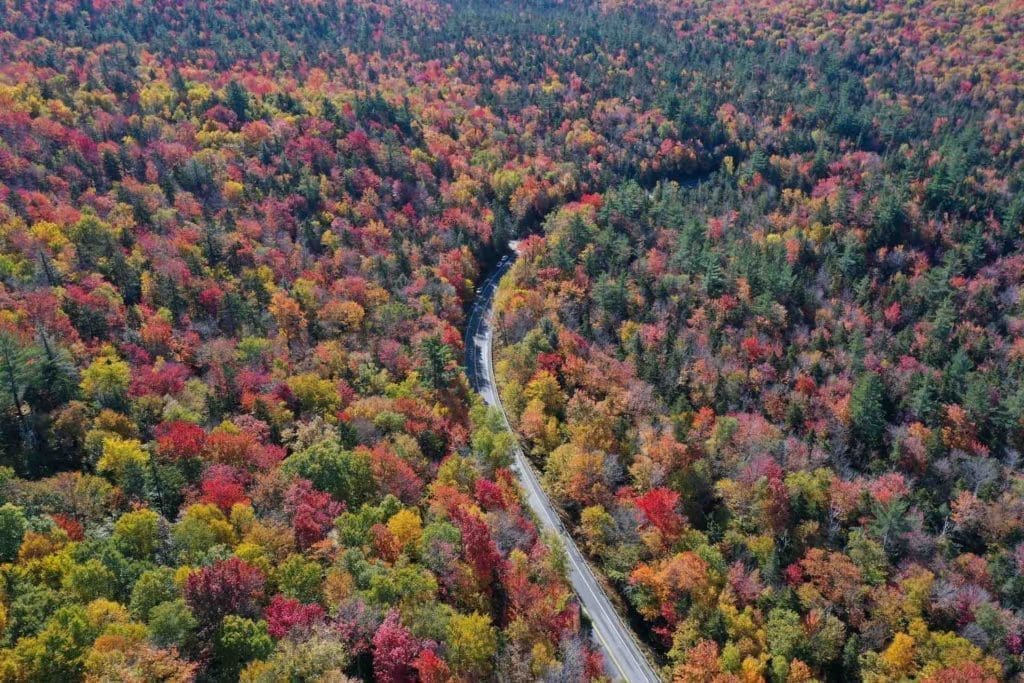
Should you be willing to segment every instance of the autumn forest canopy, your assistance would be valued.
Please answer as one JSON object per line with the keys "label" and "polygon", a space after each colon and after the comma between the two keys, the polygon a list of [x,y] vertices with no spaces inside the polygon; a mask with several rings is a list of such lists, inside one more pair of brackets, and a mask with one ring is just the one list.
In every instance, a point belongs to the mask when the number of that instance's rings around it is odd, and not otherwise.
{"label": "autumn forest canopy", "polygon": [[[0,681],[190,681],[569,682],[607,680],[606,660],[570,587],[562,541],[539,530],[511,465],[517,437],[571,533],[664,678],[678,682],[1002,681],[1024,673],[1024,12],[1020,2],[822,0],[203,0],[0,0]],[[479,286],[517,238],[519,254],[494,298],[494,373],[516,437],[472,389],[462,364],[469,311]]]}

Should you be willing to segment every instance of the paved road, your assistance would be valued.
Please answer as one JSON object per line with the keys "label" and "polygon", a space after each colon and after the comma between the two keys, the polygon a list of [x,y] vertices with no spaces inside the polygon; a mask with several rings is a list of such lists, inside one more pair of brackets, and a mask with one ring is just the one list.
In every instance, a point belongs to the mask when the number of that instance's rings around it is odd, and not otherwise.
{"label": "paved road", "polygon": [[[603,651],[609,672],[615,679],[631,683],[656,682],[661,680],[639,647],[630,629],[618,615],[596,579],[591,568],[560,521],[552,504],[543,490],[534,470],[517,444],[515,448],[513,469],[527,493],[527,502],[542,528],[552,530],[560,536],[568,557],[569,579],[593,627],[594,634]],[[511,427],[497,391],[493,372],[491,319],[493,297],[499,280],[512,264],[511,257],[503,261],[480,287],[467,324],[466,341],[466,368],[471,383],[488,404],[499,410],[509,431]]]}

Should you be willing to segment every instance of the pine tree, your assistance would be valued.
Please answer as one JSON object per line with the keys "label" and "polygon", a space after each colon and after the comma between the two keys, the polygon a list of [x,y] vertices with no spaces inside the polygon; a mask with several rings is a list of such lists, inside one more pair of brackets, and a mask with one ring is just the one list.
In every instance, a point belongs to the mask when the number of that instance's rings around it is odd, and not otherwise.
{"label": "pine tree", "polygon": [[877,373],[867,372],[859,377],[852,392],[850,403],[851,431],[858,447],[867,452],[876,452],[881,448],[886,424],[884,405],[884,386],[881,378]]}
{"label": "pine tree", "polygon": [[248,113],[250,106],[250,98],[248,93],[245,88],[236,81],[232,80],[227,86],[225,95],[227,106],[235,113],[239,120],[244,122],[248,120]]}

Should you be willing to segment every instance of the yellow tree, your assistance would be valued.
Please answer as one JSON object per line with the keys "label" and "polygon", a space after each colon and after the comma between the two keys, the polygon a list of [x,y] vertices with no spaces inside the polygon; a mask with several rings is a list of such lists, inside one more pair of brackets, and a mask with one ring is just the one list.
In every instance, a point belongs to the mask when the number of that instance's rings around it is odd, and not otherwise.
{"label": "yellow tree", "polygon": [[474,612],[468,615],[456,614],[450,619],[448,627],[448,641],[451,663],[455,671],[468,680],[483,680],[489,676],[497,645],[496,633],[489,616]]}

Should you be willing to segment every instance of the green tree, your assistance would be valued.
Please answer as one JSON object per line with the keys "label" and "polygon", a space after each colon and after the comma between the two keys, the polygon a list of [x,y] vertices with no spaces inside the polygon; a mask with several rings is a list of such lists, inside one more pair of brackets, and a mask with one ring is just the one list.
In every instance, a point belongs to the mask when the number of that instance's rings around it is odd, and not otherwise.
{"label": "green tree", "polygon": [[906,516],[909,504],[906,500],[896,498],[887,503],[874,502],[872,508],[874,518],[870,525],[870,529],[886,552],[894,552],[901,535],[908,529],[909,523]]}
{"label": "green tree", "polygon": [[[867,537],[862,529],[855,529],[850,532],[847,544],[847,553],[861,571],[866,582],[872,585],[880,585],[885,582],[888,568],[888,561],[883,546]],[[882,537],[886,538],[893,530],[889,529],[883,532]],[[900,515],[905,514],[906,508],[897,508]]]}
{"label": "green tree", "polygon": [[381,606],[391,606],[400,604],[410,606],[430,602],[436,598],[438,586],[435,576],[418,565],[404,565],[395,567],[387,571],[375,574],[370,579],[368,595],[373,602]]}
{"label": "green tree", "polygon": [[328,439],[312,445],[307,448],[292,455],[283,464],[284,471],[310,480],[316,488],[329,493],[337,499],[346,503],[350,509],[369,501],[375,492],[375,486],[370,464],[370,455],[363,451],[345,451],[336,440]]}
{"label": "green tree", "polygon": [[151,640],[160,647],[183,646],[188,640],[197,627],[198,622],[183,599],[178,598],[173,600],[163,602],[150,608],[148,624]]}
{"label": "green tree", "polygon": [[146,571],[141,574],[132,589],[130,603],[130,608],[133,615],[144,621],[148,621],[152,610],[158,605],[175,599],[179,595],[179,591],[174,582],[174,570],[169,567],[158,567],[158,568]]}
{"label": "green tree", "polygon": [[225,98],[227,107],[233,111],[241,122],[247,121],[249,112],[251,106],[249,93],[242,85],[235,80],[230,81],[225,90]]}
{"label": "green tree", "polygon": [[335,525],[338,533],[338,542],[345,547],[356,547],[369,544],[371,540],[370,531],[374,524],[383,524],[403,507],[401,503],[397,498],[389,494],[376,506],[364,504],[355,512],[345,512],[337,518]]}
{"label": "green tree", "polygon": [[9,401],[18,422],[18,427],[23,445],[31,448],[35,443],[34,431],[28,419],[27,412],[27,407],[23,401],[24,383],[24,368],[25,352],[16,341],[13,336],[5,332],[0,334],[0,384],[4,389],[4,397]]}
{"label": "green tree", "polygon": [[17,593],[11,602],[9,608],[9,622],[8,633],[13,640],[29,635],[37,633],[62,602],[62,597],[54,590],[44,585],[31,585]]}
{"label": "green tree", "polygon": [[0,562],[11,562],[15,560],[27,529],[27,521],[21,508],[10,503],[0,506]]}
{"label": "green tree", "polygon": [[27,680],[51,683],[81,680],[83,671],[83,655],[98,634],[88,618],[84,607],[75,605],[59,609],[36,636],[20,639],[15,648],[15,655],[22,665]]}
{"label": "green tree", "polygon": [[881,378],[876,372],[866,372],[859,377],[851,394],[850,405],[851,433],[858,447],[864,451],[876,452],[881,449],[886,426],[886,419],[884,407],[884,386]]}
{"label": "green tree", "polygon": [[62,587],[73,596],[79,602],[86,603],[98,598],[109,598],[113,597],[117,587],[117,576],[98,559],[90,559],[83,563],[72,566],[62,579]]}
{"label": "green tree", "polygon": [[780,656],[788,661],[796,656],[805,638],[799,615],[790,609],[777,608],[770,611],[765,626],[765,632],[767,636],[769,651],[774,655]]}
{"label": "green tree", "polygon": [[174,526],[171,533],[173,543],[183,562],[199,563],[211,549],[219,545],[231,545],[235,539],[234,529],[221,510],[212,504],[198,504],[190,507],[184,512],[181,518]]}
{"label": "green tree", "polygon": [[421,369],[421,374],[425,385],[436,390],[448,389],[453,383],[457,375],[455,357],[450,347],[442,341],[439,336],[433,335],[423,340],[420,345],[420,350],[423,360],[423,365]]}
{"label": "green tree", "polygon": [[281,593],[288,597],[294,598],[304,603],[314,603],[320,600],[321,586],[323,578],[323,571],[319,564],[305,558],[299,554],[290,554],[281,564],[274,575]]}
{"label": "green tree", "polygon": [[266,659],[273,651],[275,645],[268,632],[266,621],[256,621],[235,615],[227,615],[219,627],[215,638],[212,667],[215,680],[237,680],[243,667],[250,661]]}
{"label": "green tree", "polygon": [[45,332],[40,331],[38,335],[42,345],[29,348],[29,358],[25,370],[25,380],[24,399],[37,411],[51,411],[73,399],[78,392],[78,382],[77,371],[70,353],[66,350],[54,345]]}

